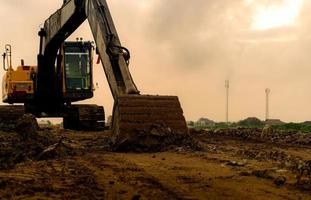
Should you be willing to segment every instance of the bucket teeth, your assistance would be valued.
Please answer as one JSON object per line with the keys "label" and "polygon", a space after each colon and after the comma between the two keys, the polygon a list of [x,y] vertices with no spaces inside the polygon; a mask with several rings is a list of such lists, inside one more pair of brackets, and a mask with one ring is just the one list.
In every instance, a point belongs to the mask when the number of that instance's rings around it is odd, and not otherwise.
{"label": "bucket teeth", "polygon": [[128,96],[123,96],[117,99],[114,109],[113,130],[116,142],[120,141],[129,140],[134,136],[142,132],[146,133],[151,132],[154,128],[159,127],[166,127],[170,133],[175,134],[188,134],[188,130],[184,115],[178,97],[174,96],[154,96],[130,95]]}

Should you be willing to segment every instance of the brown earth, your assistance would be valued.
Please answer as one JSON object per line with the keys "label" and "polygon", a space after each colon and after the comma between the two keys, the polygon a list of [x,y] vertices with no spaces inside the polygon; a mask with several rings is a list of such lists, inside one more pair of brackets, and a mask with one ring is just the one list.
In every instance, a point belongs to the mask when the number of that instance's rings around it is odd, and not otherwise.
{"label": "brown earth", "polygon": [[191,132],[190,137],[168,143],[166,147],[150,153],[135,153],[136,149],[132,152],[122,153],[113,152],[109,132],[76,132],[53,128],[39,131],[37,139],[24,141],[15,133],[0,133],[0,199],[163,199],[238,199],[247,199],[252,200],[273,199],[303,200],[311,199],[311,182],[310,178],[311,164],[311,134],[297,133],[282,133],[275,131],[263,135],[261,129],[240,129]]}

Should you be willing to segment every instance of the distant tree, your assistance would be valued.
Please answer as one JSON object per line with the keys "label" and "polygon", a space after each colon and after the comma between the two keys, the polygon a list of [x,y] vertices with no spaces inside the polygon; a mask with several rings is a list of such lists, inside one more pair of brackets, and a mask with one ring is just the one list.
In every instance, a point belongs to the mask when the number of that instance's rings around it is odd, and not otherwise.
{"label": "distant tree", "polygon": [[198,126],[206,127],[210,126],[214,126],[215,124],[215,122],[207,118],[200,118],[195,124]]}
{"label": "distant tree", "polygon": [[193,127],[195,125],[194,121],[187,121],[187,125],[191,127]]}
{"label": "distant tree", "polygon": [[239,121],[238,124],[240,126],[261,126],[265,124],[259,119],[255,117],[249,117],[249,118]]}

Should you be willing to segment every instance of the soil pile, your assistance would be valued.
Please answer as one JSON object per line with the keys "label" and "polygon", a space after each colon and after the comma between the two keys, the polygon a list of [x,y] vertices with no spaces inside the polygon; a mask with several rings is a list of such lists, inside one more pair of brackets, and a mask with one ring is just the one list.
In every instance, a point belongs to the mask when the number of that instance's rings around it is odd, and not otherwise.
{"label": "soil pile", "polygon": [[114,144],[112,150],[119,152],[161,152],[169,150],[180,149],[191,151],[198,151],[202,150],[202,148],[198,141],[195,140],[190,134],[186,133],[174,132],[169,127],[159,124],[153,126],[151,130],[145,131],[141,130],[132,135],[125,140]]}
{"label": "soil pile", "polygon": [[45,132],[36,132],[35,135],[37,136],[30,139],[25,140],[25,136],[34,135],[34,133],[25,135],[23,133],[22,135],[15,133],[0,133],[0,139],[1,143],[0,148],[0,169],[8,169],[12,168],[17,164],[24,162],[28,160],[45,160],[58,158],[75,155],[80,155],[84,152],[80,148],[68,142],[61,140],[57,139],[55,135]]}
{"label": "soil pile", "polygon": [[16,132],[21,136],[23,140],[27,140],[36,138],[38,129],[39,129],[39,126],[35,116],[31,114],[26,114],[17,120],[16,127]]}
{"label": "soil pile", "polygon": [[0,169],[8,169],[13,167],[17,164],[25,161],[35,159],[40,153],[44,151],[45,148],[53,143],[53,138],[49,138],[49,136],[47,135],[39,135],[39,133],[35,139],[24,140],[20,135],[19,135],[15,133],[2,133],[2,137],[0,138],[8,137],[4,139],[6,140],[6,142],[0,146]]}

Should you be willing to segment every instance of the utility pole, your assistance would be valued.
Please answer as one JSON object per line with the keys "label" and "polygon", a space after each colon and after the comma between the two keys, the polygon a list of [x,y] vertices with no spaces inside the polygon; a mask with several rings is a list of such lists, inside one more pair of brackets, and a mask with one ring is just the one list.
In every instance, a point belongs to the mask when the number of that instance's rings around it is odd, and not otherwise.
{"label": "utility pole", "polygon": [[269,103],[269,98],[271,90],[268,88],[267,87],[265,91],[266,93],[266,121],[268,121],[270,116],[269,115],[269,108],[270,110],[269,105],[270,101]]}
{"label": "utility pole", "polygon": [[229,89],[230,85],[229,87],[230,83],[229,85],[229,80],[227,80],[225,81],[226,95],[226,123],[229,124]]}

